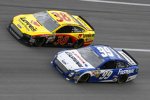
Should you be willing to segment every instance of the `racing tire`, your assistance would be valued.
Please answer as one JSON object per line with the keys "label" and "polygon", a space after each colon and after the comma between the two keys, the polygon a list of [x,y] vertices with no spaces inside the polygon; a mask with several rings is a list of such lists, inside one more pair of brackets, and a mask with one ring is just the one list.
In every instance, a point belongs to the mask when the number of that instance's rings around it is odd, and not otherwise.
{"label": "racing tire", "polygon": [[74,43],[73,48],[79,48],[83,46],[84,42],[85,41],[81,39],[79,40],[78,40]]}
{"label": "racing tire", "polygon": [[78,79],[78,83],[84,83],[88,82],[88,81],[90,77],[90,75],[88,74],[84,74],[86,75],[81,76],[79,80]]}
{"label": "racing tire", "polygon": [[120,83],[125,83],[127,81],[128,77],[128,75],[126,74],[122,75],[121,74],[118,78],[117,83],[122,84]]}
{"label": "racing tire", "polygon": [[35,38],[35,40],[34,45],[38,47],[43,46],[46,40],[46,38],[42,37],[39,37]]}

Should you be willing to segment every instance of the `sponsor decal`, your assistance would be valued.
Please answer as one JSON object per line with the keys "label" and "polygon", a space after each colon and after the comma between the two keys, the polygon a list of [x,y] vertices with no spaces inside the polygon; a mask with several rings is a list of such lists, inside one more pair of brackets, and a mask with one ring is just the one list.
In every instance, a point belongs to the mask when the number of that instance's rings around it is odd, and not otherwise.
{"label": "sponsor decal", "polygon": [[18,27],[21,28],[22,28],[21,25],[17,24]]}
{"label": "sponsor decal", "polygon": [[96,71],[92,71],[93,77],[94,75],[97,79],[100,75],[100,70],[94,70]]}
{"label": "sponsor decal", "polygon": [[85,38],[89,37],[93,37],[93,34],[84,34],[83,37]]}
{"label": "sponsor decal", "polygon": [[67,64],[65,60],[62,60],[62,62],[65,66]]}
{"label": "sponsor decal", "polygon": [[27,21],[25,17],[21,17],[20,20],[25,23],[25,25],[29,27],[32,31],[36,31],[38,29],[34,27],[30,24],[31,23]]}
{"label": "sponsor decal", "polygon": [[79,33],[78,38],[80,38],[84,35],[80,34]]}
{"label": "sponsor decal", "polygon": [[78,59],[79,57],[79,59],[82,63],[86,63],[85,62],[79,55],[74,52],[72,52]]}
{"label": "sponsor decal", "polygon": [[73,54],[69,52],[65,52],[71,59],[72,57],[72,59],[79,67],[83,67],[81,63],[72,55]]}
{"label": "sponsor decal", "polygon": [[34,25],[39,27],[40,25],[37,21],[31,20],[31,23]]}
{"label": "sponsor decal", "polygon": [[119,74],[129,74],[134,73],[134,69],[127,70],[119,69],[118,75]]}

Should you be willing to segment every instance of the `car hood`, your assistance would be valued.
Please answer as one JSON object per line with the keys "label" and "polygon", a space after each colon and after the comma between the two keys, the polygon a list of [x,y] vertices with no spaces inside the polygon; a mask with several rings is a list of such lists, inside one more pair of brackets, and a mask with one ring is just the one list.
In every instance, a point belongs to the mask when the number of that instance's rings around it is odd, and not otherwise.
{"label": "car hood", "polygon": [[83,58],[77,50],[68,50],[66,51],[65,51],[58,53],[57,58],[68,70],[78,70],[89,69],[93,69],[94,67]]}
{"label": "car hood", "polygon": [[43,35],[47,34],[48,35],[52,34],[52,33],[39,23],[35,17],[31,14],[26,14],[28,15],[19,15],[15,17],[14,18],[13,23],[24,33],[31,35]]}

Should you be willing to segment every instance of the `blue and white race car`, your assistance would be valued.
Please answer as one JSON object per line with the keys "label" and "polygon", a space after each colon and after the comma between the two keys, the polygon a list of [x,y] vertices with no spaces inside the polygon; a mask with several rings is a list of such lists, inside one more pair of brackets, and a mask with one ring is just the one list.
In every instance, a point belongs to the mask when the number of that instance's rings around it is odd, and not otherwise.
{"label": "blue and white race car", "polygon": [[55,57],[52,62],[52,63],[64,76],[67,80],[71,80],[76,83],[87,82],[115,82],[122,83],[130,81],[136,78],[136,77],[138,73],[138,64],[136,60],[124,50],[122,49],[114,49],[108,46],[102,45],[98,45],[94,46],[90,46],[82,48],[70,50],[66,50],[59,52],[55,55]]}

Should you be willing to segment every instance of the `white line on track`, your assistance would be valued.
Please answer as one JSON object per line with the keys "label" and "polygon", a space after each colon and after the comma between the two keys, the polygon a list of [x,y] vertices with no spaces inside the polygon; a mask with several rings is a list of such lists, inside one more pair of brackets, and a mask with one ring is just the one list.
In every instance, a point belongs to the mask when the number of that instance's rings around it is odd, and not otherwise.
{"label": "white line on track", "polygon": [[118,49],[123,49],[127,51],[131,51],[138,52],[150,52],[150,49],[138,49],[126,48],[120,48]]}
{"label": "white line on track", "polygon": [[150,7],[150,4],[137,3],[125,2],[112,1],[98,0],[80,0],[83,1],[96,2],[104,3],[115,4],[126,5],[137,6],[141,6]]}

